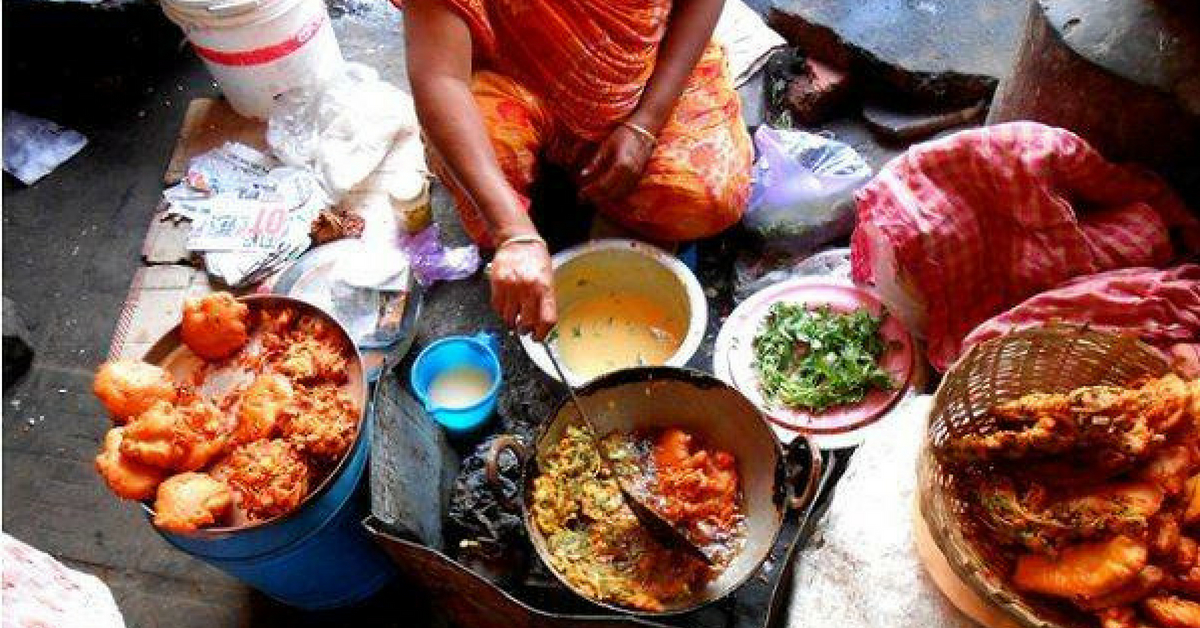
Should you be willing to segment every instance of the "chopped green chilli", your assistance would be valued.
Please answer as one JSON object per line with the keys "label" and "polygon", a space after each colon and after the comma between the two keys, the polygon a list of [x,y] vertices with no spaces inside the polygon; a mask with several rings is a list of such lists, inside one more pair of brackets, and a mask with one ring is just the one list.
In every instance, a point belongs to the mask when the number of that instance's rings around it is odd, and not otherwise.
{"label": "chopped green chilli", "polygon": [[887,348],[880,334],[883,318],[874,316],[863,310],[843,314],[834,312],[827,307],[810,310],[801,304],[781,303],[773,304],[753,344],[755,359],[754,366],[759,376],[764,394],[771,403],[820,412],[832,406],[859,402],[872,389],[892,389],[895,385],[891,378],[879,365],[878,361]]}

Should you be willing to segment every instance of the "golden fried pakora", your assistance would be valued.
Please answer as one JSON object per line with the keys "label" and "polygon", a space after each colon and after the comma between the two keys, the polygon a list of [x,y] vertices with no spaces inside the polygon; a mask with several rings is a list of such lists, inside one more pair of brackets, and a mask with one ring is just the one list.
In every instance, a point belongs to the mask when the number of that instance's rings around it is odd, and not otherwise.
{"label": "golden fried pakora", "polygon": [[1150,380],[1138,387],[1086,386],[1064,394],[1035,393],[995,405],[990,412],[1002,428],[989,434],[967,436],[953,441],[942,454],[945,459],[962,461],[1015,460],[1035,456],[1052,456],[1081,451],[1100,451],[1123,462],[1131,462],[1153,453],[1180,424],[1191,404],[1191,386],[1174,375],[1168,375]]}
{"label": "golden fried pakora", "polygon": [[316,459],[327,462],[334,461],[348,450],[357,434],[359,411],[357,406],[347,393],[336,386],[324,385],[306,389],[297,397],[288,411],[286,419],[282,424],[282,434],[300,451]]}
{"label": "golden fried pakora", "polygon": [[198,356],[209,361],[219,360],[229,357],[243,348],[249,340],[249,308],[226,292],[218,292],[199,298],[188,299],[184,305],[181,332],[182,341]]}
{"label": "golden fried pakora", "polygon": [[1200,603],[1174,596],[1163,596],[1144,599],[1142,603],[1142,608],[1150,618],[1166,628],[1200,628]]}
{"label": "golden fried pakora", "polygon": [[292,403],[295,392],[289,380],[285,377],[275,374],[267,374],[258,376],[241,396],[237,414],[237,425],[232,434],[233,443],[240,444],[272,437],[278,430],[278,425],[288,406]]}
{"label": "golden fried pakora", "polygon": [[238,506],[252,522],[267,520],[294,510],[307,495],[310,471],[307,462],[291,444],[282,439],[256,441],[237,447],[211,469],[211,475],[224,482],[233,490]]}
{"label": "golden fried pakora", "polygon": [[123,359],[106,362],[97,370],[93,383],[93,391],[109,412],[115,422],[122,424],[142,413],[159,401],[172,402],[177,401],[178,393],[175,383],[170,374],[160,367],[137,360]]}
{"label": "golden fried pakora", "polygon": [[336,384],[344,383],[348,378],[347,370],[348,364],[344,349],[340,343],[325,342],[312,338],[304,338],[293,341],[286,346],[275,361],[275,367],[277,371],[300,383],[312,384],[320,382]]}
{"label": "golden fried pakora", "polygon": [[1052,553],[1066,543],[1093,539],[1112,534],[1142,534],[1149,526],[1150,520],[1162,507],[1166,495],[1151,482],[1131,482],[1087,487],[1054,493],[1035,483],[1020,492],[1009,478],[997,477],[980,484],[976,493],[984,518],[991,530],[1009,543],[1021,545],[1034,552]]}
{"label": "golden fried pakora", "polygon": [[234,422],[212,404],[202,400],[196,400],[188,404],[173,405],[165,402],[159,402],[127,425],[120,447],[122,454],[136,461],[161,468],[182,471],[197,471],[222,454],[228,445]]}
{"label": "golden fried pakora", "polygon": [[1129,537],[1121,535],[1104,542],[1075,545],[1065,549],[1056,557],[1039,554],[1024,554],[1019,557],[1013,577],[1014,584],[1021,590],[1066,598],[1095,598],[1112,592],[1130,583],[1147,565],[1149,555],[1148,546]]}
{"label": "golden fried pakora", "polygon": [[105,436],[101,452],[95,457],[95,467],[112,492],[123,499],[138,500],[145,500],[153,497],[159,485],[167,477],[167,471],[141,463],[122,454],[120,450],[123,437],[124,428],[116,427],[110,429]]}
{"label": "golden fried pakora", "polygon": [[171,476],[159,486],[154,506],[154,525],[162,529],[178,533],[188,533],[223,521],[230,511],[233,501],[233,494],[227,485],[204,473],[186,472]]}

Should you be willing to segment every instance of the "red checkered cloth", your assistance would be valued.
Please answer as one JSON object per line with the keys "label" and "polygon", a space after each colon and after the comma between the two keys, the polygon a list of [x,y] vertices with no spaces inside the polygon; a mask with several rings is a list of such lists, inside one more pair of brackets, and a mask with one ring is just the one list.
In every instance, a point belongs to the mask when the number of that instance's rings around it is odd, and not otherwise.
{"label": "red checkered cloth", "polygon": [[859,225],[852,236],[852,276],[858,282],[873,282],[879,246],[893,249],[898,282],[926,315],[925,329],[913,330],[926,337],[928,360],[942,371],[959,355],[963,338],[979,324],[1030,297],[1074,277],[1122,267],[1166,265],[1176,257],[1172,234],[1189,250],[1200,250],[1200,223],[1161,180],[1144,169],[1110,163],[1072,132],[1031,122],[1016,122],[965,131],[915,146],[886,165],[873,180],[856,194]]}
{"label": "red checkered cloth", "polygon": [[1003,334],[1053,321],[1085,323],[1096,329],[1132,333],[1169,354],[1177,343],[1200,343],[1200,265],[1187,264],[1165,270],[1149,268],[1126,268],[1075,278],[1058,287],[1035,296],[980,325],[963,340],[963,349]]}

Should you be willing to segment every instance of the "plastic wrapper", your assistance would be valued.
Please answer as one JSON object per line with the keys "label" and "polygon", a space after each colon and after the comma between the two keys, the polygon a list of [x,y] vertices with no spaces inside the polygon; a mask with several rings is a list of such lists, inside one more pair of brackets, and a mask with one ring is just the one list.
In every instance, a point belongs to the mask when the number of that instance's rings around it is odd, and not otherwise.
{"label": "plastic wrapper", "polygon": [[59,628],[124,628],[125,623],[108,587],[97,577],[66,567],[51,556],[8,535],[0,533],[0,548],[3,554],[2,628],[54,627]]}
{"label": "plastic wrapper", "polygon": [[743,223],[751,231],[770,241],[783,241],[793,249],[809,251],[835,239],[849,235],[854,226],[855,216],[852,193],[872,176],[871,168],[850,146],[827,137],[800,131],[777,129],[764,125],[755,131],[754,140],[759,156],[754,165],[751,195]]}
{"label": "plastic wrapper", "polygon": [[362,64],[347,63],[343,73],[325,82],[288,91],[278,97],[268,122],[267,141],[276,155],[287,165],[309,168],[315,173],[330,196],[336,201],[375,170],[396,140],[416,134],[418,127],[414,105],[410,96],[395,86],[381,80],[375,70]]}
{"label": "plastic wrapper", "polygon": [[26,115],[7,109],[3,111],[3,168],[26,185],[31,185],[45,176],[83,149],[87,143],[86,137],[76,131],[65,128],[51,121]]}
{"label": "plastic wrapper", "polygon": [[918,454],[932,397],[927,395],[910,398],[888,416],[856,451],[814,539],[798,557],[788,624],[793,628],[880,628],[969,628],[977,625],[953,607],[927,574],[916,549],[913,526]]}
{"label": "plastic wrapper", "polygon": [[734,295],[736,301],[741,302],[760,290],[781,282],[800,277],[818,277],[835,282],[850,283],[850,250],[846,248],[833,248],[811,255],[804,254],[782,257],[758,254],[750,254],[739,256],[734,265],[735,276]]}
{"label": "plastic wrapper", "polygon": [[400,248],[407,253],[416,279],[423,286],[428,286],[438,281],[446,281],[462,279],[471,276],[479,268],[481,260],[477,247],[473,245],[451,248],[444,246],[440,238],[440,228],[436,223],[415,234],[400,236]]}

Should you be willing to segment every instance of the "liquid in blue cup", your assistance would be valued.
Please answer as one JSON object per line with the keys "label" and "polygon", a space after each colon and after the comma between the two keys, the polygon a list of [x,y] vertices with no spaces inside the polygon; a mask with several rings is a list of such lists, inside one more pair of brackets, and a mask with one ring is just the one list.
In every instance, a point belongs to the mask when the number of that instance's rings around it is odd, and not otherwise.
{"label": "liquid in blue cup", "polygon": [[[486,422],[495,409],[499,387],[502,379],[498,353],[499,349],[498,338],[494,334],[482,332],[473,336],[449,336],[432,343],[417,356],[410,373],[410,380],[414,393],[435,420],[451,433],[463,433],[471,431]],[[479,378],[487,378],[488,382],[478,387],[478,396],[471,400],[457,400],[451,403],[445,399],[446,380],[438,380],[446,376],[463,375]]]}

